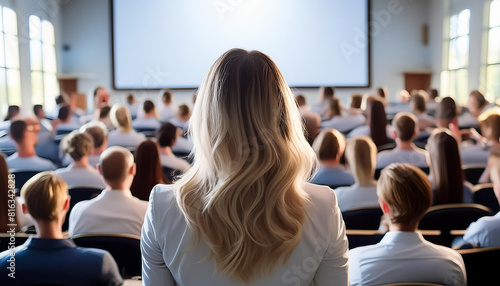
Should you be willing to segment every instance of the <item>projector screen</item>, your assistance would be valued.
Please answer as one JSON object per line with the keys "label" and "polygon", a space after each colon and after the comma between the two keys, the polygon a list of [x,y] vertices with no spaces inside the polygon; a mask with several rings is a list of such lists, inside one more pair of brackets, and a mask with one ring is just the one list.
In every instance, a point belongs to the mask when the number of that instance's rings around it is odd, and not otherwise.
{"label": "projector screen", "polygon": [[112,0],[113,58],[113,84],[116,89],[194,88],[199,86],[211,66],[218,57],[231,48],[241,48],[249,50],[258,50],[268,55],[275,61],[290,86],[301,87],[333,86],[338,87],[368,87],[370,83],[369,66],[369,0],[161,0]]}

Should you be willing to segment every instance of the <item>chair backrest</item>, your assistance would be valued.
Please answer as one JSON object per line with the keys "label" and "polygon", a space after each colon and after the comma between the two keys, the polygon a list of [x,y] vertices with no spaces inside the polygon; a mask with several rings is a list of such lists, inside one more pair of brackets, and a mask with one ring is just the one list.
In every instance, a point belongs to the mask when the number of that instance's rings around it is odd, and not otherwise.
{"label": "chair backrest", "polygon": [[372,230],[377,230],[380,224],[380,220],[383,214],[382,210],[378,207],[374,208],[375,207],[363,208],[341,212],[347,229]]}
{"label": "chair backrest", "polygon": [[156,134],[156,129],[154,128],[134,128],[136,132],[144,134],[146,137],[150,138],[154,138]]}
{"label": "chair backrest", "polygon": [[10,170],[10,173],[14,175],[15,177],[15,181],[16,195],[19,195],[21,189],[24,184],[32,177],[39,173],[41,171],[24,171]]}
{"label": "chair backrest", "polygon": [[132,277],[141,275],[141,261],[140,236],[113,234],[87,234],[85,235],[78,235],[72,238],[76,245],[82,247],[86,247],[102,249],[107,251],[112,255],[116,262],[123,278],[127,279]]}
{"label": "chair backrest", "polygon": [[67,211],[65,222],[63,223],[62,230],[67,232],[68,228],[69,220],[69,216],[73,207],[79,202],[86,200],[89,200],[99,195],[102,191],[102,189],[92,188],[72,188],[68,190],[68,192],[71,198],[70,201],[70,206],[68,212]]}
{"label": "chair backrest", "polygon": [[481,217],[490,215],[490,210],[485,206],[477,204],[444,204],[444,205],[431,206],[420,222],[419,229],[426,230],[441,230],[441,235],[431,242],[449,247],[450,247],[455,236],[451,234],[451,230],[465,230],[471,223],[476,221]]}
{"label": "chair backrest", "polygon": [[463,165],[462,168],[464,172],[465,180],[470,183],[474,185],[478,184],[478,182],[485,169],[486,166],[482,165]]}
{"label": "chair backrest", "polygon": [[468,285],[496,285],[500,282],[497,271],[500,269],[500,247],[491,247],[487,248],[478,248],[461,250],[457,250],[461,255],[465,263]]}
{"label": "chair backrest", "polygon": [[494,184],[491,183],[487,184],[481,184],[474,186],[474,203],[480,204],[485,206],[488,207],[491,211],[492,216],[500,211],[500,207],[497,199],[494,193],[493,189],[493,185]]}

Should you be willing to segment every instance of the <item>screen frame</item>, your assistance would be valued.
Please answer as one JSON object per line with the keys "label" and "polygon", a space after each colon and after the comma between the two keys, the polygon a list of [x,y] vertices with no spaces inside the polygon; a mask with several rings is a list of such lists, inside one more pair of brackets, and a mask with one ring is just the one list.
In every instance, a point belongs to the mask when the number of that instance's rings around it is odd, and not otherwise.
{"label": "screen frame", "polygon": [[[114,0],[110,0],[110,13],[111,47],[111,67],[112,89],[120,91],[158,91],[163,89],[178,90],[191,90],[199,88],[199,86],[173,87],[169,87],[167,86],[159,88],[158,87],[152,88],[122,88],[116,86],[115,71],[115,57],[114,28],[115,30],[114,21]],[[367,47],[368,57],[367,56],[368,64],[368,80],[367,85],[343,86],[333,86],[338,89],[361,88],[370,88],[372,85],[372,61],[371,56],[372,52],[371,45],[372,36],[371,25],[371,0],[366,0],[367,4],[367,19],[368,43]],[[318,88],[321,86],[292,86],[291,84],[290,88]]]}

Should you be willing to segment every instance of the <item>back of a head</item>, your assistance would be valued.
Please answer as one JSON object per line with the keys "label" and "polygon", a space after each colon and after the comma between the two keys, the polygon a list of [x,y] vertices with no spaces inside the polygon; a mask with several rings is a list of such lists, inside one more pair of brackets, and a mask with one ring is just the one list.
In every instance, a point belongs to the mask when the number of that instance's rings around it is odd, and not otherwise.
{"label": "back of a head", "polygon": [[321,118],[318,114],[311,112],[310,112],[302,115],[302,116],[304,123],[305,130],[304,131],[307,139],[310,145],[312,145],[315,138],[316,138],[320,131],[321,122]]}
{"label": "back of a head", "polygon": [[157,130],[156,137],[158,143],[160,147],[171,147],[172,145],[172,141],[176,139],[177,135],[177,128],[172,124],[168,122],[166,122]]}
{"label": "back of a head", "polygon": [[323,100],[328,100],[332,98],[334,98],[335,92],[334,88],[329,86],[324,86],[326,87],[321,87],[322,92],[322,96]]}
{"label": "back of a head", "polygon": [[74,131],[69,134],[62,139],[63,148],[64,152],[70,155],[72,159],[76,162],[80,161],[81,159],[90,155],[94,144],[92,138],[89,134],[78,131]]}
{"label": "back of a head", "polygon": [[432,204],[432,191],[430,183],[427,177],[423,171],[416,167],[409,164],[395,164],[393,163],[383,169],[377,184],[377,196],[390,207],[391,213],[390,219],[392,223],[404,226],[416,226],[425,213]]}
{"label": "back of a head", "polygon": [[450,97],[445,97],[440,102],[436,111],[436,115],[435,116],[438,121],[442,121],[444,123],[441,123],[441,127],[445,127],[447,128],[449,123],[451,123],[456,117],[457,119],[457,107],[455,101]]}
{"label": "back of a head", "polygon": [[111,109],[111,120],[113,124],[116,128],[119,128],[126,132],[130,131],[132,129],[131,124],[131,119],[129,111],[125,106],[115,104]]}
{"label": "back of a head", "polygon": [[64,203],[68,196],[67,185],[63,179],[58,176],[53,172],[41,172],[34,176],[25,183],[21,190],[21,196],[30,215],[36,220],[51,221],[55,220],[63,209]]}
{"label": "back of a head", "polygon": [[120,182],[124,180],[127,176],[129,169],[133,165],[134,161],[133,155],[125,148],[117,146],[112,146],[114,147],[110,147],[103,152],[100,157],[99,164],[101,170],[102,176],[105,181],[112,182]]}
{"label": "back of a head", "polygon": [[430,89],[428,93],[429,97],[429,99],[434,100],[439,97],[439,93],[437,89]]}
{"label": "back of a head", "polygon": [[381,97],[382,98],[387,98],[387,94],[388,92],[386,88],[384,87],[381,87],[377,88],[377,95]]}
{"label": "back of a head", "polygon": [[482,131],[482,135],[488,139],[494,142],[500,142],[500,108],[493,108],[484,112],[478,117],[478,121]]}
{"label": "back of a head", "polygon": [[178,107],[178,115],[181,117],[185,117],[189,115],[190,113],[190,109],[188,105],[183,104]]}
{"label": "back of a head", "polygon": [[[303,135],[301,118],[292,93],[275,63],[261,52],[233,49],[223,54],[214,64],[200,87],[190,124],[194,147],[194,164],[177,183],[177,200],[191,228],[208,243],[210,257],[215,259],[217,269],[236,279],[247,283],[261,274],[270,272],[280,262],[288,259],[300,240],[306,213],[304,207],[306,195],[302,189],[302,183],[309,178],[315,162],[314,154]],[[238,246],[224,248],[235,241],[239,241]]]}
{"label": "back of a head", "polygon": [[156,184],[165,183],[163,179],[163,174],[156,142],[149,140],[145,140],[136,149],[134,153],[134,160],[136,164],[136,173],[130,189],[133,195],[138,198],[144,200],[148,200],[151,190]]}
{"label": "back of a head", "polygon": [[172,101],[172,94],[170,90],[165,90],[164,92],[163,90],[162,98],[162,102],[166,104],[170,104]]}
{"label": "back of a head", "polygon": [[401,141],[406,142],[412,141],[414,137],[418,131],[418,119],[413,114],[406,112],[398,112],[393,119],[392,125],[397,134],[398,137]]}
{"label": "back of a head", "polygon": [[20,143],[24,138],[24,134],[27,128],[27,124],[25,120],[16,120],[11,123],[9,130],[9,134],[10,136],[15,142]]}
{"label": "back of a head", "polygon": [[9,105],[8,108],[6,117],[4,118],[5,122],[7,120],[11,120],[18,115],[19,115],[20,111],[20,107],[17,105]]}
{"label": "back of a head", "polygon": [[98,121],[94,121],[86,124],[81,127],[79,131],[84,132],[88,134],[92,137],[94,146],[94,148],[100,148],[105,142],[105,140],[107,136],[107,129],[103,122]]}
{"label": "back of a head", "polygon": [[44,111],[43,110],[43,106],[40,104],[35,104],[33,107],[33,111],[35,115],[35,116],[40,117],[40,112]]}
{"label": "back of a head", "polygon": [[356,182],[362,185],[368,185],[374,180],[374,176],[376,164],[377,149],[371,138],[367,136],[359,136],[348,140],[346,148],[345,153],[346,158],[349,163],[350,168]]}
{"label": "back of a head", "polygon": [[432,133],[428,140],[427,147],[429,153],[431,164],[431,171],[436,190],[435,204],[460,203],[463,201],[463,182],[464,178],[458,143],[449,130],[442,128],[437,128]]}
{"label": "back of a head", "polygon": [[351,96],[351,102],[350,107],[354,109],[360,109],[362,104],[363,96],[360,94],[354,94],[352,95]]}
{"label": "back of a head", "polygon": [[71,111],[69,106],[67,105],[63,105],[59,110],[58,115],[58,119],[62,121],[67,121],[69,119],[70,113]]}
{"label": "back of a head", "polygon": [[143,109],[146,115],[147,114],[148,114],[152,112],[153,110],[154,112],[155,107],[154,103],[150,100],[145,100],[143,104]]}
{"label": "back of a head", "polygon": [[136,100],[134,94],[128,94],[126,100],[129,105],[133,105],[134,104]]}
{"label": "back of a head", "polygon": [[342,113],[341,112],[342,106],[341,108],[340,100],[337,98],[331,98],[329,104],[329,108],[330,114],[332,117],[335,116],[341,116]]}
{"label": "back of a head", "polygon": [[322,131],[318,136],[313,143],[312,147],[317,157],[320,161],[335,160],[339,160],[343,153],[345,148],[345,141],[344,137],[338,130],[334,129],[328,129]]}
{"label": "back of a head", "polygon": [[411,100],[413,112],[418,113],[424,113],[426,110],[426,101],[427,101],[425,96],[424,93],[419,91],[420,92],[418,92],[411,96]]}
{"label": "back of a head", "polygon": [[473,98],[477,105],[476,104],[475,108],[480,109],[484,107],[487,103],[487,102],[483,94],[483,93],[478,90],[474,90],[470,93],[469,97]]}
{"label": "back of a head", "polygon": [[304,95],[300,94],[296,96],[296,97],[297,104],[299,107],[307,105],[306,104],[306,99]]}
{"label": "back of a head", "polygon": [[56,105],[60,105],[61,104],[66,103],[66,100],[64,96],[62,95],[57,95],[55,99]]}
{"label": "back of a head", "polygon": [[99,119],[104,119],[108,117],[109,117],[110,112],[111,108],[108,106],[104,106],[100,108],[99,113]]}
{"label": "back of a head", "polygon": [[388,143],[388,140],[386,131],[387,123],[387,119],[384,106],[382,102],[378,100],[374,99],[374,100],[370,101],[368,107],[368,121],[370,129],[370,136],[376,145],[376,146],[380,146]]}

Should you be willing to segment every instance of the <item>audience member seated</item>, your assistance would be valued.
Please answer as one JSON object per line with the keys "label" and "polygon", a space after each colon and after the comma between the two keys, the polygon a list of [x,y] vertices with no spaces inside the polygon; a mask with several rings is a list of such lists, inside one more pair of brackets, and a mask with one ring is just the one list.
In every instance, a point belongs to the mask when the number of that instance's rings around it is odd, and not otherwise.
{"label": "audience member seated", "polygon": [[33,107],[33,111],[36,117],[39,121],[41,128],[41,132],[52,132],[52,126],[50,120],[47,119],[42,105],[38,104],[35,104]]}
{"label": "audience member seated", "polygon": [[320,162],[320,168],[312,180],[312,183],[321,185],[336,186],[349,186],[354,184],[354,179],[351,173],[348,172],[344,166],[339,162],[344,152],[345,148],[345,140],[343,135],[338,131],[334,129],[329,129],[327,130],[323,130],[314,141],[312,146]]}
{"label": "audience member seated", "polygon": [[185,133],[188,129],[189,123],[189,120],[191,116],[191,111],[188,105],[183,104],[178,107],[177,117],[170,121],[173,125],[180,129],[182,129]]}
{"label": "audience member seated", "polygon": [[146,140],[145,135],[141,133],[137,133],[131,126],[131,118],[127,108],[124,106],[118,105],[114,105],[111,110],[111,119],[116,129],[110,132],[108,136],[108,146],[118,146],[131,147],[133,148],[139,145],[142,141]]}
{"label": "audience member seated", "polygon": [[342,108],[340,102],[337,98],[332,98],[330,101],[330,108],[326,112],[326,118],[330,118],[321,123],[321,128],[325,129],[328,128],[332,128],[337,129],[340,133],[345,133],[350,131],[357,127],[364,125],[366,120],[363,114],[356,114],[342,115]]}
{"label": "audience member seated", "polygon": [[457,117],[458,115],[458,111],[457,106],[454,100],[450,97],[446,97],[441,100],[438,106],[435,115],[436,123],[437,127],[450,129],[450,124],[458,128],[458,121]]}
{"label": "audience member seated", "polygon": [[417,168],[408,164],[392,164],[383,170],[377,186],[377,192],[382,210],[389,218],[389,231],[378,244],[350,249],[349,268],[350,285],[354,286],[361,285],[381,285],[406,282],[422,282],[453,286],[466,285],[466,269],[461,255],[452,249],[430,243],[416,230],[420,220],[432,203],[432,192],[430,184],[424,173]]}
{"label": "audience member seated", "polygon": [[101,154],[107,147],[108,143],[108,133],[106,127],[102,122],[94,121],[95,122],[90,122],[82,126],[79,131],[84,132],[88,134],[92,137],[93,141],[93,147],[90,154],[88,158],[89,165],[97,169],[97,165]]}
{"label": "audience member seated", "polygon": [[175,156],[172,151],[171,148],[175,143],[179,135],[178,129],[172,124],[167,122],[163,124],[157,132],[156,138],[159,146],[160,155],[160,159],[161,165],[169,168],[183,172],[187,171],[190,167],[190,164],[186,161],[182,159]]}
{"label": "audience member seated", "polygon": [[358,208],[367,207],[378,207],[378,199],[376,191],[376,186],[377,182],[374,179],[375,168],[377,149],[370,137],[366,136],[360,136],[348,140],[345,154],[355,181],[354,185],[347,187],[340,187],[335,189],[339,207],[342,212]]}
{"label": "audience member seated", "polygon": [[478,90],[473,90],[469,95],[467,104],[467,108],[469,112],[461,115],[458,119],[458,123],[460,127],[478,127],[478,118],[480,114],[490,108],[495,106],[494,104],[490,104],[485,98],[483,94]]}
{"label": "audience member seated", "polygon": [[138,129],[155,129],[159,128],[160,124],[156,116],[156,111],[154,103],[150,100],[145,100],[143,104],[143,114],[132,121],[132,124],[133,128]]}
{"label": "audience member seated", "polygon": [[363,110],[361,109],[363,98],[364,97],[360,94],[352,94],[350,98],[350,103],[349,114],[352,115],[362,114],[363,112]]}
{"label": "audience member seated", "polygon": [[376,89],[376,94],[378,98],[378,100],[380,100],[386,107],[388,104],[388,97],[389,93],[387,88],[385,87],[380,87]]}
{"label": "audience member seated", "polygon": [[311,112],[311,107],[307,105],[306,99],[304,95],[300,94],[298,94],[295,98],[298,107],[301,114],[302,115],[306,114]]}
{"label": "audience member seated", "polygon": [[138,116],[139,106],[134,95],[135,94],[128,94],[126,100],[127,102],[125,106],[127,107],[131,116],[132,117],[134,118]]}
{"label": "audience member seated", "polygon": [[422,131],[428,128],[436,126],[434,118],[426,113],[426,107],[428,95],[425,91],[420,90],[414,94],[411,98],[411,105],[413,114],[417,117],[418,121],[418,128]]}
{"label": "audience member seated", "polygon": [[102,87],[97,87],[94,91],[93,95],[94,99],[94,111],[99,111],[101,107],[106,106],[110,106],[109,101],[109,95],[106,89]]}
{"label": "audience member seated", "polygon": [[439,94],[439,93],[437,89],[430,89],[428,93],[429,98],[427,103],[426,106],[427,111],[431,113],[432,115],[437,109],[440,101]]}
{"label": "audience member seated", "polygon": [[55,97],[55,101],[56,105],[54,107],[47,115],[49,118],[50,119],[55,119],[57,118],[59,113],[59,109],[63,106],[68,105],[64,96],[60,94]]}
{"label": "audience member seated", "polygon": [[56,134],[63,133],[68,133],[81,127],[80,126],[80,125],[71,120],[71,114],[72,114],[69,106],[65,105],[59,109],[58,117],[52,121],[52,126],[54,131],[55,129]]}
{"label": "audience member seated", "polygon": [[[471,136],[476,140],[476,144],[467,146],[462,143],[461,152],[462,163],[465,165],[484,165],[487,163],[491,148],[500,148],[500,108],[491,108],[481,114],[478,118],[479,125],[482,135],[480,135],[474,128],[470,128]],[[490,181],[486,177],[484,181],[479,181],[485,183]]]}
{"label": "audience member seated", "polygon": [[472,185],[464,181],[464,177],[458,144],[456,140],[449,130],[442,128],[437,128],[432,133],[428,140],[427,147],[427,158],[430,169],[429,179],[431,183],[434,193],[434,205],[456,203],[473,203],[473,196]]}
{"label": "audience member seated", "polygon": [[394,118],[392,122],[393,131],[392,137],[396,143],[396,147],[393,149],[380,152],[377,156],[377,163],[376,168],[381,169],[392,163],[408,163],[418,167],[428,167],[426,160],[426,151],[415,146],[413,140],[419,135],[418,126],[418,119],[413,114],[405,112],[399,112]]}
{"label": "audience member seated", "polygon": [[315,104],[311,105],[311,112],[315,113],[319,115],[323,118],[327,109],[329,108],[329,103],[332,98],[334,98],[335,94],[335,89],[332,87],[327,87],[323,86],[325,87],[320,87],[319,91],[320,97],[320,102]]}
{"label": "audience member seated", "polygon": [[[18,231],[22,229],[23,227],[34,224],[32,219],[29,214],[24,214],[21,207],[22,201],[20,197],[16,197],[13,189],[8,186],[14,184],[15,178],[13,175],[9,174],[9,172],[4,156],[0,153],[0,205],[4,206],[0,214],[0,232],[5,233],[10,230]],[[9,216],[9,212],[7,211],[7,207],[12,208],[9,206],[15,206],[15,216]]]}
{"label": "audience member seated", "polygon": [[334,97],[329,100],[328,107],[325,112],[324,115],[324,120],[329,120],[334,119],[334,118],[339,116],[340,118],[342,115],[342,107],[339,99]]}
{"label": "audience member seated", "polygon": [[385,111],[384,106],[382,102],[376,99],[367,100],[367,124],[356,128],[350,132],[346,137],[351,138],[362,135],[370,136],[376,145],[378,147],[383,145],[389,143],[389,139],[392,135],[392,130],[391,126],[387,124],[387,117]]}
{"label": "audience member seated", "polygon": [[[111,255],[106,251],[98,249],[77,247],[70,239],[64,239],[61,229],[67,212],[69,208],[69,199],[67,187],[64,181],[52,172],[42,172],[30,179],[22,188],[21,195],[24,201],[22,208],[24,213],[29,213],[34,219],[37,236],[32,236],[21,246],[0,253],[0,284],[5,285],[122,285],[123,282],[116,263]],[[12,258],[15,258],[15,268],[13,272],[9,268]]]}
{"label": "audience member seated", "polygon": [[89,164],[88,157],[90,154],[93,147],[93,141],[91,136],[86,133],[82,133],[78,131],[74,131],[65,137],[61,143],[63,146],[64,153],[69,154],[73,162],[68,167],[59,169],[55,171],[67,184],[69,188],[86,187],[91,188],[104,189],[105,187],[103,180],[96,169]]}
{"label": "audience member seated", "polygon": [[177,114],[177,108],[171,103],[173,102],[172,95],[171,91],[168,90],[164,90],[162,94],[162,104],[160,108],[159,109],[159,117],[161,122],[168,122],[175,119]]}
{"label": "audience member seated", "polygon": [[11,122],[20,114],[20,107],[16,105],[11,105],[8,107],[7,114],[4,119],[4,121],[0,123],[0,130],[4,130],[5,131],[9,130]]}
{"label": "audience member seated", "polygon": [[38,157],[35,151],[35,146],[38,141],[38,134],[40,130],[40,125],[36,119],[22,119],[13,121],[10,127],[9,134],[12,139],[15,143],[17,152],[8,157],[6,161],[9,167],[9,169],[19,171],[44,171],[57,169],[56,167],[51,161]]}
{"label": "audience member seated", "polygon": [[70,237],[80,234],[95,233],[110,233],[140,235],[144,217],[148,203],[132,196],[130,189],[136,171],[136,167],[133,156],[126,148],[115,146],[109,148],[102,153],[98,167],[99,172],[102,176],[107,187],[100,195],[93,199],[77,203],[71,211],[69,219],[69,233]]}
{"label": "audience member seated", "polygon": [[309,144],[312,146],[313,142],[320,132],[321,122],[321,117],[317,114],[312,112],[308,112],[310,113],[302,114],[302,118],[304,123],[304,130],[305,136]]}
{"label": "audience member seated", "polygon": [[[472,223],[468,228],[466,233],[464,236],[464,241],[480,247],[489,247],[500,246],[500,211],[494,216],[481,217],[477,222]],[[492,166],[490,175],[493,183],[493,189],[496,197],[500,204],[500,151],[492,151]]]}
{"label": "audience member seated", "polygon": [[110,113],[111,107],[107,106],[103,106],[100,110],[98,121],[101,122],[105,125],[108,130],[112,130],[115,128],[112,122],[110,117]]}
{"label": "audience member seated", "polygon": [[147,139],[138,146],[134,153],[136,168],[136,173],[130,188],[132,195],[142,200],[148,201],[149,199],[150,193],[154,186],[158,184],[164,184],[168,181],[163,174],[157,143]]}

